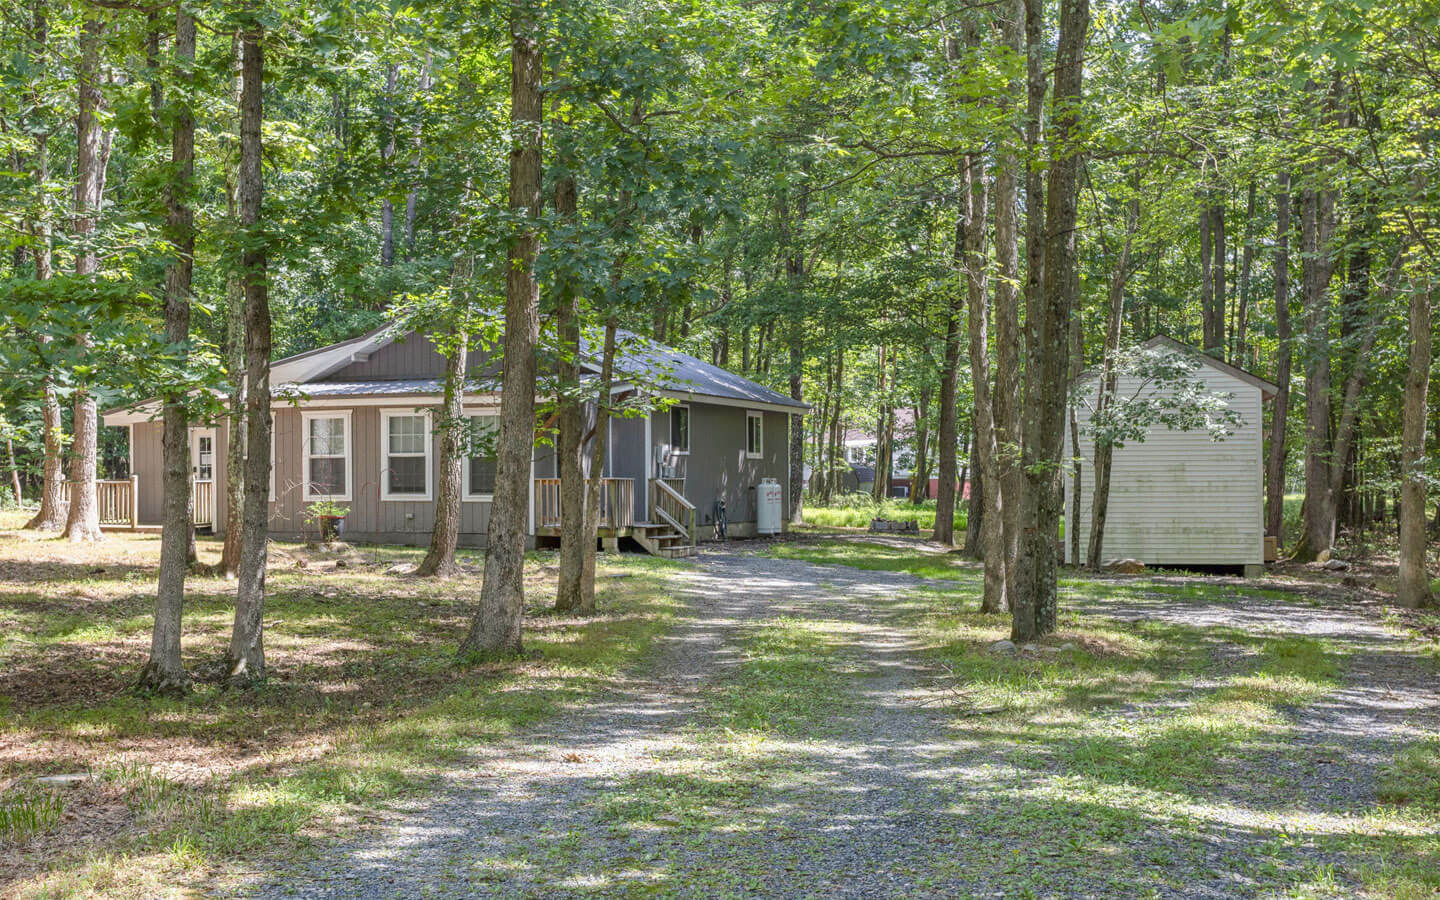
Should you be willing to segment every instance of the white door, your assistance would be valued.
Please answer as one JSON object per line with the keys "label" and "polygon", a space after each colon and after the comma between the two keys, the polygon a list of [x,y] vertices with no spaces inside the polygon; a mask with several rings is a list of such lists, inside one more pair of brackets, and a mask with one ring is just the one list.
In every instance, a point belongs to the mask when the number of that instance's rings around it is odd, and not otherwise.
{"label": "white door", "polygon": [[192,430],[191,455],[192,476],[195,481],[208,483],[214,481],[215,447],[216,437],[214,429]]}
{"label": "white door", "polygon": [[214,485],[216,441],[216,431],[212,429],[196,429],[191,431],[191,460],[193,484],[192,507],[194,524],[198,527],[214,527],[215,497]]}

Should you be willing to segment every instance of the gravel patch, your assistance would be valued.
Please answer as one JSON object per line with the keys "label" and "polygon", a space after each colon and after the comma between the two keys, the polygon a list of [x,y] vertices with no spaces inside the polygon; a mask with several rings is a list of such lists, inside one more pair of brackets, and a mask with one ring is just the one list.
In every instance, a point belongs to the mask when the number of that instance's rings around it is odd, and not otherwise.
{"label": "gravel patch", "polygon": [[[1019,769],[1010,761],[1015,742],[973,739],[950,713],[916,700],[941,677],[922,657],[900,606],[912,590],[945,584],[901,574],[726,552],[702,552],[697,565],[673,576],[689,609],[653,661],[615,691],[514,738],[479,747],[434,794],[398,809],[390,821],[252,889],[250,896],[324,898],[531,896],[1008,897],[1036,874],[1028,859],[1064,851],[1059,835],[1104,833],[1112,819],[1067,798],[1059,775]],[[1440,698],[1435,677],[1404,650],[1403,640],[1364,615],[1244,598],[1208,603],[1167,597],[1164,604],[1066,600],[1068,607],[1113,618],[1260,629],[1343,642],[1353,651],[1342,687],[1313,705],[1291,711],[1294,739],[1282,758],[1295,769],[1270,786],[1258,773],[1236,773],[1255,788],[1226,800],[1194,830],[1169,828],[1171,810],[1150,810],[1117,785],[1117,809],[1148,826],[1113,839],[1113,857],[1088,850],[1045,872],[1038,896],[1109,897],[1141,894],[1135,875],[1143,867],[1151,896],[1210,898],[1261,895],[1255,871],[1260,844],[1287,828],[1305,829],[1315,817],[1356,815],[1374,805],[1374,769],[1403,744],[1440,727]],[[822,622],[845,637],[834,662],[844,678],[838,712],[812,735],[735,760],[716,753],[706,708],[744,657],[745,641],[778,616]],[[700,790],[730,812],[711,824],[616,817],[613,800],[634,797],[637,784],[659,797]],[[1284,853],[1282,882],[1312,866],[1341,861],[1320,845],[1302,842]]]}

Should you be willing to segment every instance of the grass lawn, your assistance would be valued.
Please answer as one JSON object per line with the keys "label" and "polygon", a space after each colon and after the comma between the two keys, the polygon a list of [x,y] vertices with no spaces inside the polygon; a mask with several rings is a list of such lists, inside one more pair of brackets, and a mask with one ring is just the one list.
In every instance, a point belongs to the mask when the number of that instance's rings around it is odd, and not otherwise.
{"label": "grass lawn", "polygon": [[[439,584],[387,572],[395,563],[419,560],[418,548],[358,548],[340,568],[296,545],[274,545],[268,586],[266,644],[272,677],[259,691],[235,693],[202,683],[181,702],[136,697],[129,689],[148,651],[159,536],[111,534],[101,546],[79,547],[17,530],[20,516],[8,513],[0,525],[0,895],[163,897],[190,887],[222,888],[238,869],[305,852],[308,842],[371,816],[377,805],[414,792],[473,743],[521,729],[604,690],[623,670],[639,661],[673,621],[677,607],[665,588],[667,571],[685,564],[637,556],[601,559],[599,617],[556,617],[545,608],[554,590],[554,554],[536,554],[528,564],[527,659],[461,668],[452,659],[480,586],[479,554],[463,553],[467,573]],[[196,670],[222,653],[233,614],[233,584],[213,577],[191,579],[185,617],[186,664]],[[94,776],[80,785],[55,789],[37,784],[36,777],[77,773]],[[218,557],[218,544],[201,541],[202,562]]]}
{"label": "grass lawn", "polygon": [[[867,495],[849,495],[843,503],[827,507],[805,505],[803,512],[805,525],[814,528],[867,528],[875,517],[899,521],[916,521],[921,532],[929,532],[934,530],[936,500],[927,500],[916,506],[908,500],[888,499],[875,504]],[[955,533],[963,533],[966,525],[965,500],[957,501],[957,509],[953,515]]]}

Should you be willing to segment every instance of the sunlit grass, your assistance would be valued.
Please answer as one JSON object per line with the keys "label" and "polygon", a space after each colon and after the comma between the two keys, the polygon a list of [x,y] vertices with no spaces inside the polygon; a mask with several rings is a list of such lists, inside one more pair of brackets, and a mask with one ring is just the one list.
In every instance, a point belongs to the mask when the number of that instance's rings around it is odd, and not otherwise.
{"label": "sunlit grass", "polygon": [[[876,503],[866,495],[847,495],[846,502],[828,506],[814,506],[807,502],[803,509],[803,518],[806,525],[824,528],[868,528],[874,518],[882,518],[894,521],[916,521],[921,532],[934,531],[936,512],[936,502],[929,499],[917,505],[906,499],[887,499]],[[966,526],[965,503],[959,500],[953,519],[955,533],[963,533]]]}
{"label": "sunlit grass", "polygon": [[[602,558],[599,571],[600,615],[559,618],[545,608],[554,599],[553,554],[537,554],[527,566],[526,658],[458,667],[454,653],[479,590],[478,553],[461,552],[471,572],[446,583],[389,575],[387,566],[419,557],[414,548],[363,548],[344,570],[292,563],[305,554],[281,544],[268,581],[266,644],[271,668],[269,682],[251,691],[227,691],[202,680],[185,700],[139,697],[129,689],[148,649],[157,541],[153,536],[111,536],[100,546],[78,548],[31,535],[0,533],[0,668],[26,674],[11,683],[26,694],[0,699],[0,727],[11,744],[27,750],[0,760],[0,777],[22,787],[47,772],[94,771],[92,786],[65,794],[66,814],[82,825],[69,849],[36,870],[18,890],[18,896],[167,896],[202,877],[220,877],[241,859],[290,855],[365,810],[417,791],[475,744],[523,730],[604,690],[645,656],[678,615],[665,574],[686,564],[635,556]],[[233,614],[233,583],[197,576],[189,582],[185,626],[186,664],[198,671],[222,652]],[[14,786],[0,795],[0,827],[9,821],[6,853],[34,852],[32,840],[71,833],[40,804],[45,794]],[[116,831],[83,827],[116,803],[124,808],[134,825]],[[202,541],[202,558],[212,557],[219,548]]]}

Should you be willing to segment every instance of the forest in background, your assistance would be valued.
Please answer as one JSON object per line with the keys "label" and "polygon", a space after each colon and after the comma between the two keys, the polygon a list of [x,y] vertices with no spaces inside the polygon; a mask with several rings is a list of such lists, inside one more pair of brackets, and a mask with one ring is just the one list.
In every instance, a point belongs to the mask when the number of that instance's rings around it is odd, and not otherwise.
{"label": "forest in background", "polygon": [[[4,232],[3,425],[16,492],[53,502],[62,461],[78,486],[95,477],[97,409],[157,395],[167,398],[167,429],[246,401],[261,422],[265,360],[334,342],[393,320],[428,332],[450,352],[504,310],[507,379],[551,385],[562,407],[580,402],[578,335],[634,330],[772,385],[815,408],[792,436],[791,472],[811,466],[813,501],[830,501],[846,426],[876,434],[880,478],[891,468],[896,410],[914,411],[920,471],[951,485],[962,464],[978,475],[969,529],[987,562],[987,608],[1016,607],[1017,636],[1044,631],[1054,605],[1054,548],[1067,384],[1087,366],[1112,379],[1137,358],[1128,349],[1164,333],[1277,383],[1268,429],[1267,530],[1279,534],[1286,485],[1308,497],[1288,552],[1308,560],[1330,551],[1339,532],[1402,515],[1402,603],[1427,603],[1425,494],[1438,472],[1424,439],[1440,439],[1432,375],[1437,226],[1438,4],[991,2],[987,3],[358,3],[186,4],[39,1],[7,5],[0,23],[0,218]],[[237,614],[237,655],[258,644],[263,553],[247,580],[239,539],[232,556],[251,633]],[[84,538],[98,535],[84,503],[43,505],[37,523]],[[482,643],[519,646],[514,596],[481,601],[509,624]],[[955,490],[941,487],[936,538],[950,543]],[[251,454],[245,478],[263,490],[264,454]],[[583,605],[585,560],[574,559],[572,594]],[[534,421],[529,400],[506,421]]]}

